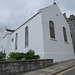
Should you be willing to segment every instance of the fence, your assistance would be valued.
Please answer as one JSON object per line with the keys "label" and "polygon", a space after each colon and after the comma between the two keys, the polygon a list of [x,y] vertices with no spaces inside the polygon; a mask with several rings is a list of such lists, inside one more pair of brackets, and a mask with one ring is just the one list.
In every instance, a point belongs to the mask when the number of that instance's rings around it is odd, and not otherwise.
{"label": "fence", "polygon": [[[3,61],[2,62],[0,61],[0,75],[10,75],[13,74],[14,75],[15,73],[20,73],[20,72],[27,72],[27,71],[31,71],[36,69],[40,69],[40,68],[49,67],[50,66],[53,65],[53,59],[43,59],[42,60],[40,59],[40,60],[25,60],[25,61]],[[14,74],[13,73],[14,73]]]}

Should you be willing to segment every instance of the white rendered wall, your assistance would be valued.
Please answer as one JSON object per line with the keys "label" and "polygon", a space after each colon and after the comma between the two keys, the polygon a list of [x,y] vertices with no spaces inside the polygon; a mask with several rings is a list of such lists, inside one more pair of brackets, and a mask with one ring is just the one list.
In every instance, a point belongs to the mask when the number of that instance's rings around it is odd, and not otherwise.
{"label": "white rendered wall", "polygon": [[1,51],[4,53],[6,53],[6,58],[7,56],[10,52],[10,36],[11,38],[10,33],[7,35],[5,35],[1,37]]}
{"label": "white rendered wall", "polygon": [[[46,8],[40,11],[42,11],[42,16],[43,30],[44,44],[44,46],[45,58],[49,59],[47,58],[51,59],[49,58],[54,59],[54,62],[58,62],[71,59],[75,58],[74,53],[72,42],[70,34],[70,31],[68,23],[66,21],[58,8],[57,5],[53,5],[51,6]],[[50,20],[54,22],[55,32],[55,38],[53,41],[50,36],[49,23]],[[68,43],[64,41],[63,31],[63,27],[67,28],[66,29],[67,35]]]}
{"label": "white rendered wall", "polygon": [[[35,53],[40,55],[41,58],[44,58],[44,53],[43,49],[44,51],[43,47],[44,49],[43,44],[43,38],[42,25],[41,17],[41,13],[38,14],[30,20],[17,30],[13,33],[11,35],[11,39],[14,38],[14,39],[13,43],[11,40],[11,44],[10,42],[11,46],[10,48],[11,52],[24,52],[24,53],[28,51],[30,49],[36,50],[35,51]],[[25,47],[25,27],[28,26],[29,32],[29,43],[28,47]],[[18,48],[19,49],[15,50],[15,34],[18,33]]]}
{"label": "white rendered wall", "polygon": [[1,43],[2,45],[1,40],[1,36],[0,38],[0,53],[2,50],[1,46],[2,48]]}

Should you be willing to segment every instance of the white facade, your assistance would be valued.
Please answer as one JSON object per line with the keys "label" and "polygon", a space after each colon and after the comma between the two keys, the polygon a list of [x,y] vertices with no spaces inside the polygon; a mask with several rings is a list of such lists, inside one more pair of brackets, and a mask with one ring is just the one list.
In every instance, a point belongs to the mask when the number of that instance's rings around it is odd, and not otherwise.
{"label": "white facade", "polygon": [[[24,52],[24,53],[28,51],[29,49],[33,49],[37,55],[38,54],[39,54],[41,59],[54,59],[54,62],[58,62],[66,60],[73,59],[75,58],[73,47],[71,38],[70,33],[69,25],[68,24],[64,18],[57,5],[55,4],[53,4],[53,5],[42,9],[36,14],[26,22],[18,28],[13,32],[11,32],[9,33],[9,31],[6,33],[8,33],[10,34],[8,34],[3,38],[3,35],[1,39],[2,43],[1,45],[3,53],[5,51],[7,55],[11,52]],[[51,38],[50,36],[49,21],[53,21],[54,22],[55,34],[55,39]],[[25,47],[25,29],[28,25],[28,46]],[[65,27],[66,28],[67,38],[68,41],[66,43],[64,40],[63,31],[63,27]],[[15,37],[16,33],[18,34],[17,41],[17,48],[15,51]],[[13,42],[12,40],[13,38]]]}
{"label": "white facade", "polygon": [[[48,58],[55,59],[55,61],[61,61],[69,59],[75,58],[74,53],[74,52],[71,39],[69,27],[68,23],[67,23],[62,14],[57,6],[58,5],[55,5],[51,6],[45,9],[41,10],[42,12],[42,17],[43,15],[42,19],[43,31],[44,45],[45,58]],[[50,38],[49,26],[49,22],[50,20],[54,22],[55,30],[55,39]],[[68,42],[65,42],[64,40],[63,31],[63,27],[67,28],[66,29]]]}

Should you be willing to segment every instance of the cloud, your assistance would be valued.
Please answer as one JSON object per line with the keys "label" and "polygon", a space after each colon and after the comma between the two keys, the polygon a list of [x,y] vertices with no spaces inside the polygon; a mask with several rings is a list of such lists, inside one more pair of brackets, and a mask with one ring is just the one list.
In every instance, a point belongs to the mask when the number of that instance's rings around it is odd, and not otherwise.
{"label": "cloud", "polygon": [[69,15],[74,14],[75,16],[75,8],[74,10],[75,4],[75,0],[57,0],[57,3],[60,9],[63,13],[66,12],[67,13],[67,17],[69,17]]}
{"label": "cloud", "polygon": [[[45,7],[53,4],[53,0],[0,0],[0,29],[1,31],[4,26],[5,26],[9,28],[14,28],[15,29],[23,23],[37,12],[38,12],[38,10]],[[75,8],[74,10],[75,4],[74,5],[75,1],[75,0],[56,0],[58,6],[63,13],[66,12],[68,17],[70,14],[74,14],[75,16]]]}

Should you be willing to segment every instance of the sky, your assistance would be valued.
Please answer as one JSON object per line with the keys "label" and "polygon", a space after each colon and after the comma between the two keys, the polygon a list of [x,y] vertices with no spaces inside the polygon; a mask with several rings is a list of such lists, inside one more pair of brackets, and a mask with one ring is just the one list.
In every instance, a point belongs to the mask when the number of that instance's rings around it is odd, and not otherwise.
{"label": "sky", "polygon": [[[0,0],[0,33],[4,27],[12,29],[16,29],[17,28],[21,25],[31,17],[38,12],[39,9],[52,5],[54,2],[54,0]],[[75,0],[55,0],[55,1],[57,4],[62,13],[66,13],[67,17],[69,17],[69,15],[74,14],[75,16]]]}

